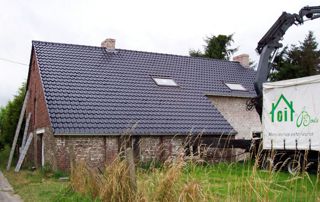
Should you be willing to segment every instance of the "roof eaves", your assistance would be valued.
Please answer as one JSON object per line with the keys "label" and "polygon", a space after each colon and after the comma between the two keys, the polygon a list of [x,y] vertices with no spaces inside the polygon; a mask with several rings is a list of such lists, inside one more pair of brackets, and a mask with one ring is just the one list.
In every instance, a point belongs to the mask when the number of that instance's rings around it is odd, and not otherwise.
{"label": "roof eaves", "polygon": [[254,95],[249,93],[249,92],[246,94],[242,95],[234,93],[230,93],[218,92],[205,92],[205,94],[204,92],[205,96],[214,96],[227,97],[242,98],[253,98],[257,96]]}
{"label": "roof eaves", "polygon": [[227,132],[198,132],[193,133],[189,132],[183,133],[160,133],[158,132],[154,133],[150,133],[128,132],[122,131],[124,132],[114,133],[70,133],[65,133],[61,132],[57,133],[54,133],[55,136],[119,136],[127,134],[134,136],[183,136],[196,135],[213,136],[217,136],[236,135],[237,133],[233,128],[231,131]]}

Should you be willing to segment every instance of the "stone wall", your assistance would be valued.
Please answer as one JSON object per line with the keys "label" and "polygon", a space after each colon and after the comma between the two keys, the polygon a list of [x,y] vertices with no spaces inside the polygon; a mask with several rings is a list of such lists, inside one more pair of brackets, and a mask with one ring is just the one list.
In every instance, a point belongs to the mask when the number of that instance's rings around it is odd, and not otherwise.
{"label": "stone wall", "polygon": [[106,154],[106,158],[105,163],[109,164],[113,162],[116,158],[118,154],[120,148],[119,147],[119,137],[109,136],[107,138],[106,136],[105,142]]}
{"label": "stone wall", "polygon": [[176,136],[177,137],[169,136],[151,136],[147,137],[141,137],[139,142],[140,156],[140,161],[145,162],[155,160],[160,161],[164,161],[168,159],[169,157],[174,159],[182,155],[183,151],[183,143],[184,139],[185,138]]}
{"label": "stone wall", "polygon": [[[44,160],[52,165],[56,169],[65,170],[69,170],[72,162],[85,161],[89,166],[103,168],[107,162],[108,165],[115,159],[118,153],[118,138],[111,136],[93,136],[89,135],[85,136],[55,136],[55,145],[53,145],[53,149],[45,149],[46,156],[51,157]],[[52,160],[51,156],[55,156]],[[53,152],[53,155],[49,154]]]}
{"label": "stone wall", "polygon": [[57,165],[58,169],[65,170],[69,170],[71,161],[75,162],[84,161],[92,167],[98,167],[102,168],[104,166],[106,159],[106,147],[105,143],[106,141],[106,137],[100,136],[55,136],[56,142],[56,151]]}
{"label": "stone wall", "polygon": [[[45,163],[49,165],[56,170],[63,170],[67,171],[70,170],[71,162],[85,161],[90,167],[104,168],[105,164],[109,164],[118,156],[120,149],[120,136],[95,136],[91,135],[75,136],[61,136],[63,135],[54,136],[50,128],[46,128],[43,135],[45,148],[44,151],[44,157]],[[134,138],[138,138],[139,142],[136,144],[134,150],[138,153],[135,156],[137,162],[159,161],[163,162],[167,160],[174,161],[183,157],[187,159],[193,159],[192,155],[188,157],[185,156],[185,145],[186,137],[182,136],[145,136],[141,137],[132,137],[134,143]],[[206,155],[201,154],[204,160],[211,162],[215,162],[227,160],[233,160],[234,151],[229,149],[218,149],[205,147],[202,151],[206,151]],[[208,139],[215,138],[218,142],[218,137],[202,137]],[[197,141],[196,145],[200,147],[201,141]]]}
{"label": "stone wall", "polygon": [[[89,135],[85,136],[54,136],[49,129],[45,134],[45,162],[50,165],[55,169],[64,170],[69,170],[71,165],[71,160],[76,161],[84,160],[89,166],[103,168],[105,164],[110,164],[117,156],[119,152],[119,136],[93,136]],[[175,159],[182,155],[183,151],[183,143],[184,139],[183,137],[163,136],[154,137],[150,136],[148,137],[139,137],[138,148],[134,148],[138,151],[137,161],[147,162],[152,160],[163,161],[167,160],[169,157]]]}
{"label": "stone wall", "polygon": [[[107,162],[108,165],[115,159],[118,154],[119,149],[118,146],[118,137],[110,136],[95,136],[91,135],[83,136],[54,136],[51,128],[45,128],[45,131],[42,136],[44,145],[44,163],[51,166],[55,170],[69,170],[72,162],[85,161],[89,166],[103,168]],[[34,148],[30,147],[27,158],[24,165],[31,166],[41,167],[41,158],[35,154],[38,152],[34,152]],[[40,145],[39,147],[37,143],[41,140],[39,135],[34,135],[34,141],[38,151],[40,150]]]}
{"label": "stone wall", "polygon": [[[73,160],[77,161],[82,160],[86,161],[89,166],[103,168],[106,164],[110,164],[117,156],[119,152],[119,136],[54,136],[50,130],[46,130],[46,134],[44,136],[45,148],[44,152],[45,156],[45,162],[51,165],[54,169],[65,170],[70,170],[71,162]],[[138,151],[137,161],[147,162],[152,160],[163,161],[167,160],[168,158],[175,159],[183,155],[183,144],[184,138],[182,137],[165,136],[147,137],[140,137],[138,147],[134,149]]]}
{"label": "stone wall", "polygon": [[248,98],[227,97],[211,96],[209,98],[213,104],[220,112],[224,117],[238,133],[235,137],[237,139],[252,139],[252,132],[261,132],[261,124],[260,119],[258,114],[254,109],[250,111],[246,110],[246,103]]}
{"label": "stone wall", "polygon": [[159,152],[160,144],[160,138],[152,137],[143,137],[145,138],[141,138],[139,142],[140,157],[141,161],[145,162],[148,161],[159,159],[158,152]]}

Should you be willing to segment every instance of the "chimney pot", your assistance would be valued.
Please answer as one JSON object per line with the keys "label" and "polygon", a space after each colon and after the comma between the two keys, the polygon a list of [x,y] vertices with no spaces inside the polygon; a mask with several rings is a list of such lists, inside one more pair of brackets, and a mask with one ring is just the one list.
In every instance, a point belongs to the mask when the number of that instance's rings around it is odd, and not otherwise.
{"label": "chimney pot", "polygon": [[101,44],[101,47],[103,47],[107,49],[112,49],[110,50],[115,49],[115,44],[116,40],[111,38],[109,38],[105,39]]}
{"label": "chimney pot", "polygon": [[240,55],[233,57],[233,61],[239,62],[242,66],[246,68],[250,68],[249,61],[249,55],[247,54],[240,54]]}

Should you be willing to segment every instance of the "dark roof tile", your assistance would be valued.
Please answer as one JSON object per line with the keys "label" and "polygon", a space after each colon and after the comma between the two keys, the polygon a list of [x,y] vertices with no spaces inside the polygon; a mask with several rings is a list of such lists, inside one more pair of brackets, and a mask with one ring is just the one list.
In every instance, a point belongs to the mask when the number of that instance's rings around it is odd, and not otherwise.
{"label": "dark roof tile", "polygon": [[[237,63],[228,61],[136,51],[117,49],[116,53],[108,52],[105,48],[97,47],[65,44],[33,41],[33,45],[38,61],[50,117],[55,134],[119,134],[134,126],[133,134],[147,135],[158,134],[188,134],[191,130],[195,133],[203,132],[207,134],[228,134],[234,132],[231,126],[211,103],[206,96],[211,94],[225,96],[255,97],[253,82],[255,75],[255,71],[244,68]],[[179,87],[163,87],[156,85],[151,76],[169,77],[175,80]],[[232,91],[224,85],[224,82],[242,84],[248,91],[242,92]]]}

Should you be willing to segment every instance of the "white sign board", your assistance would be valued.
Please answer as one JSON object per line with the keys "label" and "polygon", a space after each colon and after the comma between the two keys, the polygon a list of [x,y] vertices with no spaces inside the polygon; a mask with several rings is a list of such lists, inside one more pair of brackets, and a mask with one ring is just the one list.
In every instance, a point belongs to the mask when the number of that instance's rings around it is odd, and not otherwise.
{"label": "white sign board", "polygon": [[303,78],[267,83],[263,84],[263,116],[262,120],[263,126],[263,148],[268,149],[305,150],[313,150],[320,151],[320,76],[312,76]]}

